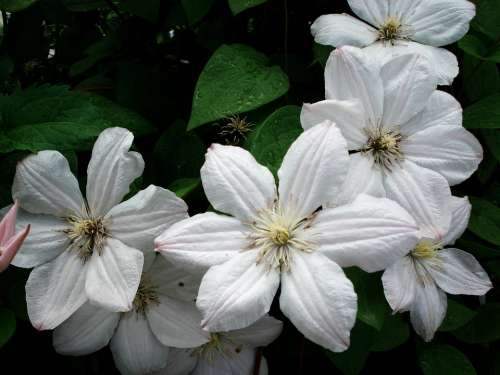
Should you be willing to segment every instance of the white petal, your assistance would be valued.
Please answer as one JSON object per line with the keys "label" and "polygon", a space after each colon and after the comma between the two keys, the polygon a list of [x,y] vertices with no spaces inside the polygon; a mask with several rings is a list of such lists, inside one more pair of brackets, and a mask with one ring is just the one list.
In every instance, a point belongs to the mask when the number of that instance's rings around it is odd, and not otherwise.
{"label": "white petal", "polygon": [[56,151],[41,151],[34,155],[30,155],[18,163],[12,187],[12,195],[14,200],[18,200],[22,208],[32,213],[50,214],[61,217],[69,216],[80,213],[83,206],[83,200],[77,180],[70,170],[68,162],[64,156]]}
{"label": "white petal", "polygon": [[143,251],[153,249],[153,239],[173,224],[188,217],[187,210],[187,206],[183,200],[179,198],[171,191],[152,185],[147,188],[139,192],[134,196],[128,200],[112,208],[106,216],[111,222],[108,228],[112,236],[132,247]]}
{"label": "white petal", "polygon": [[142,252],[127,246],[118,240],[111,238],[107,238],[106,243],[101,254],[95,250],[89,262],[85,287],[87,295],[90,301],[111,311],[129,311],[132,307],[132,303],[139,285],[144,259]]}
{"label": "white petal", "polygon": [[362,104],[357,100],[353,99],[348,101],[340,100],[326,100],[311,104],[305,104],[303,105],[300,117],[302,127],[306,130],[327,120],[333,122],[341,130],[342,134],[346,140],[349,150],[358,150],[363,147],[367,140],[367,134],[363,131],[364,123],[364,116]]}
{"label": "white petal", "polygon": [[410,136],[425,129],[437,126],[448,126],[461,127],[462,123],[462,109],[460,104],[453,96],[443,91],[437,90],[433,92],[428,101],[425,108],[410,120],[401,126],[401,131],[404,136]]}
{"label": "white petal", "polygon": [[169,348],[161,344],[155,337],[149,328],[147,320],[141,315],[132,312],[123,314],[115,334],[111,341],[110,346],[116,366],[123,375],[134,374],[144,374],[159,370],[166,366],[168,358]]}
{"label": "white petal", "polygon": [[410,215],[396,203],[388,199],[371,197],[366,195],[360,195],[352,204],[327,209],[320,212],[313,224],[313,229],[318,233],[317,238],[321,253],[333,260],[342,267],[357,266],[368,272],[373,272],[381,270],[389,266],[395,261],[409,252],[416,244],[418,240],[418,228]]}
{"label": "white petal", "polygon": [[350,332],[356,320],[357,298],[352,284],[337,264],[318,253],[307,254],[300,252],[294,253],[291,271],[282,274],[282,286],[280,298],[280,307],[283,312],[304,336],[315,343],[335,352],[343,351],[348,348],[350,340]]}
{"label": "white petal", "polygon": [[279,273],[274,270],[268,270],[265,264],[256,264],[257,251],[249,250],[238,255],[223,264],[211,267],[202,279],[197,300],[197,306],[203,314],[202,327],[212,332],[233,330],[245,327],[253,323],[268,312],[279,285]]}
{"label": "white petal", "polygon": [[278,172],[280,204],[292,215],[298,218],[303,218],[311,214],[321,206],[333,199],[340,189],[347,172],[348,164],[348,154],[345,140],[336,126],[328,120],[303,132],[291,145],[285,156]]}
{"label": "white petal", "polygon": [[412,215],[420,229],[422,236],[434,239],[441,241],[449,229],[451,218],[450,208],[451,192],[447,182],[441,175],[431,170],[420,167],[409,161],[404,161],[401,165],[395,166],[390,173],[386,175],[385,184],[387,197],[396,201]]}
{"label": "white petal", "polygon": [[389,16],[389,12],[390,2],[386,0],[348,0],[349,6],[357,16],[377,27],[383,24]]}
{"label": "white petal", "polygon": [[212,144],[206,154],[206,160],[200,172],[205,193],[210,202],[216,210],[229,214],[243,221],[250,221],[263,209],[271,207],[276,196],[276,187],[273,175],[267,168],[259,164],[249,152],[239,147]]}
{"label": "white petal", "polygon": [[384,94],[382,81],[380,75],[380,64],[376,61],[370,60],[360,48],[346,47],[338,48],[332,52],[326,64],[325,71],[325,91],[326,99],[347,100],[358,99],[363,106],[365,114],[365,124],[371,123],[376,125],[382,117],[383,109],[383,102]]}
{"label": "white petal", "polygon": [[416,133],[407,138],[403,145],[403,152],[408,159],[425,168],[431,169],[439,173],[445,177],[450,185],[455,185],[469,178],[477,169],[479,164],[482,160],[483,152],[481,145],[472,133],[461,127],[443,125],[445,126],[434,126]]}
{"label": "white petal", "polygon": [[475,15],[475,7],[472,2],[464,0],[425,0],[407,20],[413,32],[411,38],[416,41],[434,46],[442,46],[454,43],[463,37],[469,29],[469,22]]}
{"label": "white petal", "polygon": [[94,215],[105,215],[112,207],[121,202],[124,196],[128,193],[130,184],[138,177],[142,174],[144,167],[144,162],[141,155],[135,152],[129,151],[133,141],[133,134],[126,129],[114,127],[104,130],[99,136],[93,148],[92,155],[87,171],[87,181],[86,194],[89,206]]}
{"label": "white petal", "polygon": [[184,375],[191,374],[195,367],[199,359],[194,355],[193,355],[191,350],[186,349],[182,349],[170,348],[168,355],[167,366],[157,372],[154,372],[154,375]]}
{"label": "white petal", "polygon": [[417,280],[417,276],[413,262],[412,256],[404,256],[384,271],[382,278],[383,287],[385,296],[389,304],[394,312],[408,311],[415,297],[415,291]]}
{"label": "white petal", "polygon": [[384,87],[384,105],[383,124],[386,126],[400,126],[406,122],[418,113],[423,110],[430,96],[436,89],[436,81],[429,61],[423,56],[416,54],[406,54],[395,57],[383,65],[381,69],[381,75]]}
{"label": "white petal", "polygon": [[378,31],[369,25],[347,14],[330,14],[318,17],[311,26],[311,31],[316,43],[338,47],[348,45],[359,47],[363,47],[376,41],[378,37]]}
{"label": "white petal", "polygon": [[151,304],[146,312],[147,320],[152,331],[158,340],[165,345],[180,348],[191,348],[200,346],[209,341],[209,334],[201,329],[200,325],[201,321],[201,315],[193,302],[186,302],[160,295],[158,304]]}
{"label": "white petal", "polygon": [[228,332],[227,335],[230,339],[230,340],[236,344],[241,344],[247,347],[253,348],[266,346],[273,342],[281,333],[283,328],[283,323],[280,321],[270,316],[265,316],[249,326],[241,329]]}
{"label": "white petal", "polygon": [[256,352],[254,349],[243,348],[243,349],[236,352],[237,348],[228,348],[231,352],[228,354],[217,354],[213,360],[205,359],[200,359],[196,368],[192,373],[192,375],[251,375],[254,373],[254,368]]}
{"label": "white petal", "polygon": [[16,222],[16,232],[31,224],[31,229],[21,248],[17,253],[12,262],[16,267],[31,268],[53,260],[67,248],[69,244],[68,237],[61,231],[68,227],[67,221],[48,215],[38,215],[31,214],[26,211],[19,209]]}
{"label": "white petal", "polygon": [[113,312],[94,306],[87,302],[70,317],[55,329],[53,335],[53,344],[55,349],[59,354],[80,356],[92,353],[106,346],[111,339],[114,333],[120,319],[120,314]]}
{"label": "white petal", "polygon": [[446,292],[452,294],[483,295],[492,288],[491,282],[486,272],[472,255],[459,249],[447,248],[438,252],[438,258],[424,264],[438,286]]}
{"label": "white petal", "polygon": [[249,228],[238,220],[228,216],[208,212],[196,215],[173,225],[155,240],[155,249],[173,263],[183,267],[192,272],[204,271],[213,265],[222,263],[230,259],[240,251],[248,246],[248,232]]}
{"label": "white petal", "polygon": [[53,329],[64,321],[86,302],[85,285],[86,270],[81,259],[74,252],[66,251],[50,262],[37,267],[31,272],[26,285],[26,298],[29,317],[34,327],[39,330]]}
{"label": "white petal", "polygon": [[448,231],[444,237],[442,241],[444,245],[453,245],[457,239],[461,237],[461,236],[467,228],[471,212],[471,205],[467,197],[460,198],[453,196],[450,203],[451,209],[451,222],[450,227]]}

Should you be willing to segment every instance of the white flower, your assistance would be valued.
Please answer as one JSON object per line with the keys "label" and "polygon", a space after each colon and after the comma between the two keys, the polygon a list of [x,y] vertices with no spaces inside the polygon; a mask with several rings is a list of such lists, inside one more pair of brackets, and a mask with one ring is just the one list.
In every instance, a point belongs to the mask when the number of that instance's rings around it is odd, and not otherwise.
{"label": "white flower", "polygon": [[343,47],[334,51],[329,58],[325,72],[326,100],[311,104],[304,104],[301,115],[302,126],[306,129],[326,119],[333,120],[345,136],[350,152],[350,170],[342,193],[337,201],[349,201],[360,193],[366,193],[376,196],[385,196],[385,184],[391,179],[396,165],[418,175],[424,168],[433,170],[444,176],[452,186],[468,178],[476,169],[482,158],[482,147],[473,135],[462,127],[462,111],[460,105],[451,95],[436,89],[435,81],[432,77],[427,59],[415,54],[406,54],[395,58],[381,66],[360,49],[353,47]]}
{"label": "white flower", "polygon": [[[492,286],[487,274],[473,256],[457,248],[443,248],[447,245],[452,245],[461,235],[467,227],[471,207],[467,198],[452,197],[446,182],[442,177],[437,175],[424,181],[416,181],[402,170],[388,187],[390,192],[414,217],[420,228],[421,234],[420,241],[410,253],[385,270],[382,279],[387,300],[394,311],[410,311],[412,325],[418,334],[426,341],[430,341],[446,315],[447,304],[446,293],[455,294],[484,295]],[[416,184],[423,183],[423,188]]]}
{"label": "white flower", "polygon": [[475,14],[475,7],[473,3],[465,0],[348,0],[350,7],[357,16],[367,22],[367,24],[347,14],[333,14],[320,16],[311,26],[311,30],[316,42],[337,47],[348,45],[359,47],[366,47],[365,51],[370,54],[372,58],[388,59],[401,53],[414,52],[427,57],[431,62],[439,84],[451,84],[458,73],[458,63],[456,58],[451,52],[439,47],[456,42],[466,34],[469,28],[469,23]]}
{"label": "white flower", "polygon": [[232,216],[222,215],[210,212],[197,215],[173,225],[155,240],[155,248],[171,261],[194,271],[204,270],[212,265],[202,280],[196,304],[203,314],[202,327],[215,332],[242,328],[251,324],[268,312],[281,281],[280,307],[284,313],[307,338],[334,351],[342,351],[348,347],[350,330],[355,322],[357,297],[351,284],[340,267],[356,265],[367,271],[381,270],[409,251],[416,242],[416,227],[411,217],[394,202],[362,195],[351,204],[329,209],[319,209],[333,199],[345,177],[348,159],[345,141],[334,124],[326,121],[301,134],[288,151],[278,172],[280,182],[277,193],[274,177],[268,169],[262,166],[243,148],[213,144],[206,153],[206,161],[201,170],[201,177],[206,195],[215,209]]}
{"label": "white flower", "polygon": [[[257,348],[269,345],[279,336],[282,330],[282,322],[267,315],[246,328],[227,332],[211,333],[205,331],[209,340],[206,344],[194,349],[171,349],[167,366],[154,375],[210,375],[214,374],[221,375],[253,375],[254,371]],[[265,358],[261,357],[259,375],[267,375],[267,364]]]}
{"label": "white flower", "polygon": [[200,329],[201,316],[195,306],[194,301],[199,281],[178,268],[167,263],[162,257],[157,256],[150,269],[143,273],[140,285],[133,301],[133,309],[128,312],[114,312],[95,306],[87,302],[68,319],[55,329],[53,337],[54,347],[58,353],[69,355],[86,355],[101,349],[109,343],[117,367],[122,374],[145,374],[165,367],[169,359],[169,347],[192,348],[205,344],[210,340],[208,334]]}
{"label": "white flower", "polygon": [[114,311],[126,311],[130,309],[139,284],[143,263],[143,251],[152,251],[154,237],[173,223],[187,217],[187,205],[170,191],[154,186],[141,191],[127,201],[120,203],[129,190],[129,185],[142,174],[144,163],[140,154],[128,151],[133,141],[133,135],[127,129],[111,128],[103,131],[95,143],[87,173],[86,201],[82,196],[77,180],[71,173],[67,160],[57,151],[42,151],[26,158],[18,164],[13,186],[13,195],[23,209],[19,213],[18,226],[32,223],[32,230],[23,247],[14,259],[13,265],[26,268],[35,267],[29,277],[26,287],[26,296],[30,320],[37,329],[52,329],[59,325],[88,300]]}

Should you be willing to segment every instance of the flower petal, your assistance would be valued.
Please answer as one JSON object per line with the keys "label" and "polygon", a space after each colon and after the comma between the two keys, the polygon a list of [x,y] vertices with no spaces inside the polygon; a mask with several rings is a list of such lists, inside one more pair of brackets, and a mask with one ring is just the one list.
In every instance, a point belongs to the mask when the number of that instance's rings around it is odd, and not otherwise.
{"label": "flower petal", "polygon": [[409,252],[416,244],[418,240],[418,228],[410,215],[396,203],[388,199],[371,197],[366,195],[360,195],[353,203],[321,211],[312,225],[314,230],[318,233],[316,238],[319,246],[319,251],[342,267],[357,266],[368,272],[373,272],[381,270],[389,266],[395,261]]}
{"label": "flower petal", "polygon": [[198,360],[196,356],[192,355],[192,350],[184,349],[170,348],[168,355],[168,361],[166,367],[153,374],[156,375],[185,375],[189,374],[192,375],[193,371],[197,364]]}
{"label": "flower petal", "polygon": [[32,213],[50,214],[55,216],[64,217],[80,213],[83,206],[83,198],[81,194],[77,180],[70,170],[68,162],[64,156],[56,151],[41,151],[36,154],[27,157],[18,163],[12,187],[12,195],[14,200],[18,200],[21,207],[26,210]]}
{"label": "flower petal", "polygon": [[253,348],[266,346],[273,342],[281,333],[283,329],[283,323],[280,321],[270,316],[265,316],[247,327],[241,329],[228,332],[227,335],[230,339],[230,340],[236,344],[241,344],[246,347]]}
{"label": "flower petal", "polygon": [[364,20],[377,27],[381,26],[389,16],[389,1],[385,0],[348,0],[348,3],[353,12],[359,17]]}
{"label": "flower petal", "polygon": [[109,228],[111,235],[131,247],[144,251],[149,250],[153,248],[153,239],[173,224],[188,217],[187,210],[187,206],[183,200],[179,198],[171,191],[150,184],[149,187],[139,192],[131,198],[124,202],[112,208],[107,215],[106,218],[111,220]]}
{"label": "flower petal", "polygon": [[183,267],[192,272],[203,272],[211,266],[225,262],[247,247],[249,243],[248,236],[248,226],[244,225],[238,220],[228,216],[208,212],[199,214],[174,224],[167,230],[155,239],[155,249],[161,253],[164,257],[173,263]]}
{"label": "flower petal", "polygon": [[279,273],[275,270],[268,270],[265,264],[256,264],[257,251],[249,250],[238,255],[223,264],[211,267],[202,279],[197,300],[197,306],[203,315],[202,327],[212,332],[233,330],[245,327],[253,323],[268,312],[279,285]]}
{"label": "flower petal", "polygon": [[144,259],[142,252],[132,248],[113,238],[107,238],[106,243],[100,255],[95,249],[89,262],[85,287],[87,295],[90,301],[111,311],[129,311],[132,307],[132,303],[139,285]]}
{"label": "flower petal", "polygon": [[453,245],[457,239],[461,237],[461,236],[467,228],[471,212],[471,205],[467,197],[460,198],[453,196],[450,203],[451,207],[451,222],[450,227],[448,231],[444,237],[442,241],[444,245]]}
{"label": "flower petal", "polygon": [[111,341],[110,346],[116,366],[122,375],[135,374],[144,374],[159,370],[166,366],[168,358],[169,348],[161,344],[152,333],[147,321],[144,317],[133,312],[123,314],[115,334]]}
{"label": "flower petal", "polygon": [[93,148],[91,159],[88,166],[86,194],[89,206],[93,214],[98,216],[106,214],[112,207],[121,202],[124,196],[128,193],[130,184],[143,173],[144,165],[144,161],[139,153],[129,151],[133,141],[133,134],[126,129],[116,127],[104,130],[99,136]]}
{"label": "flower petal", "polygon": [[217,354],[213,360],[207,359],[200,359],[195,369],[192,373],[192,375],[236,375],[234,374],[243,375],[251,375],[254,373],[254,369],[256,353],[255,349],[244,348],[240,350],[237,348],[230,348],[230,354]]}
{"label": "flower petal", "polygon": [[1,211],[5,211],[3,217],[0,222],[0,243],[2,246],[9,241],[10,238],[13,237],[16,231],[16,219],[18,214],[19,206],[18,201],[14,201],[16,202],[8,208],[7,207]]}
{"label": "flower petal", "polygon": [[316,43],[338,47],[345,45],[349,45],[359,47],[363,47],[372,43],[378,39],[378,32],[371,26],[347,14],[331,14],[318,17],[311,26],[311,31]]}
{"label": "flower petal", "polygon": [[350,332],[356,320],[357,298],[352,284],[337,264],[318,253],[307,254],[298,251],[294,254],[292,267],[290,271],[282,274],[282,288],[280,298],[280,307],[283,312],[304,336],[315,343],[335,352],[345,351],[348,347],[350,339]]}
{"label": "flower petal", "polygon": [[417,280],[417,276],[414,265],[413,260],[411,256],[404,256],[385,270],[382,276],[382,280],[385,296],[389,304],[394,312],[401,312],[409,310],[410,307],[414,300]]}
{"label": "flower petal", "polygon": [[425,168],[429,168],[443,175],[448,181],[450,185],[455,185],[467,179],[474,173],[482,159],[483,153],[481,145],[472,133],[461,127],[443,125],[445,126],[434,126],[413,134],[405,140],[403,147],[403,151],[407,159]]}
{"label": "flower petal", "polygon": [[300,117],[302,127],[306,130],[327,120],[333,122],[341,131],[347,142],[349,150],[360,150],[367,141],[367,134],[363,131],[364,123],[364,117],[363,108],[359,100],[326,100],[311,104],[305,104],[303,105]]}
{"label": "flower petal", "polygon": [[303,132],[292,144],[286,154],[278,171],[280,204],[291,214],[298,218],[303,218],[311,214],[321,206],[333,199],[340,189],[347,172],[348,164],[348,154],[345,140],[336,126],[328,120]]}
{"label": "flower petal", "polygon": [[74,252],[66,251],[50,262],[42,265],[35,268],[31,273],[26,284],[26,298],[29,317],[34,327],[39,330],[53,329],[64,321],[86,302],[87,298],[85,292],[85,282],[86,270],[82,261]]}
{"label": "flower petal", "polygon": [[30,225],[29,225],[9,239],[9,241],[4,245],[2,250],[0,254],[0,272],[4,271],[11,263],[14,257],[23,244],[30,231]]}
{"label": "flower petal", "polygon": [[80,356],[89,354],[97,351],[106,346],[111,339],[114,333],[120,319],[120,314],[97,307],[87,302],[70,317],[55,329],[53,335],[53,344],[55,349],[59,354]]}
{"label": "flower petal", "polygon": [[446,292],[452,294],[483,295],[492,288],[491,282],[486,272],[474,257],[470,254],[459,249],[450,248],[439,251],[437,259],[425,263],[426,268],[431,275],[438,286]]}

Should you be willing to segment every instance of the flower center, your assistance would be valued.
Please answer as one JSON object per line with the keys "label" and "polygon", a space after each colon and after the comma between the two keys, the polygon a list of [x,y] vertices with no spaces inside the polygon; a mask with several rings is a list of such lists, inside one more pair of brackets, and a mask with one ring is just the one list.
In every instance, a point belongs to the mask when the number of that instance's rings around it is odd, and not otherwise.
{"label": "flower center", "polygon": [[63,230],[70,240],[70,249],[76,251],[81,259],[85,262],[90,258],[94,250],[97,250],[101,254],[104,244],[104,240],[107,235],[104,219],[100,217],[96,218],[86,217],[88,218],[82,218],[75,216],[71,216],[66,219],[70,225],[70,228]]}
{"label": "flower center", "polygon": [[393,44],[395,40],[404,38],[402,30],[402,25],[400,21],[393,17],[389,17],[384,24],[380,26],[378,33],[378,39]]}
{"label": "flower center", "polygon": [[152,304],[159,305],[159,298],[155,287],[148,278],[146,274],[143,274],[137,291],[135,297],[133,301],[133,308],[136,313],[144,314],[149,306]]}
{"label": "flower center", "polygon": [[291,236],[289,230],[279,224],[272,224],[269,229],[269,235],[270,239],[274,242],[275,245],[279,246],[283,246],[287,245],[289,241]]}
{"label": "flower center", "polygon": [[436,257],[439,250],[441,250],[443,247],[442,243],[432,240],[424,239],[417,244],[415,248],[411,252],[411,256],[418,259],[432,259]]}
{"label": "flower center", "polygon": [[364,147],[361,151],[366,153],[367,152],[371,153],[374,157],[375,163],[385,169],[390,170],[395,163],[403,160],[403,156],[401,146],[401,142],[403,138],[399,131],[395,129],[387,129],[382,126],[378,126],[373,128],[365,128],[364,130],[368,137],[368,139]]}

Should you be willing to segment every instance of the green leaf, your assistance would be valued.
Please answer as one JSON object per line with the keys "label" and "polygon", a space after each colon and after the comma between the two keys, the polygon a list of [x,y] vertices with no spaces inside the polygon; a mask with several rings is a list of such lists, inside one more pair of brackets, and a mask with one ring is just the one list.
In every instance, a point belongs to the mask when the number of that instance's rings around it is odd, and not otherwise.
{"label": "green leaf", "polygon": [[14,12],[22,10],[28,7],[32,4],[38,0],[0,0],[0,9],[4,11],[10,12]]}
{"label": "green leaf", "polygon": [[481,59],[488,53],[488,48],[482,40],[478,37],[474,35],[466,35],[458,42],[458,46],[464,51],[470,55],[475,57]]}
{"label": "green leaf", "polygon": [[500,321],[498,318],[500,315],[500,303],[492,303],[481,306],[476,316],[464,326],[453,332],[454,336],[463,341],[470,344],[487,343],[500,339]]}
{"label": "green leaf", "polygon": [[500,257],[500,250],[481,244],[476,240],[472,240],[470,235],[466,232],[457,242],[456,245],[458,248],[463,249],[469,252],[479,259],[491,259]]}
{"label": "green leaf", "polygon": [[276,176],[277,171],[281,165],[282,160],[288,149],[293,142],[302,132],[302,128],[300,124],[300,107],[296,106],[286,106],[277,110],[256,127],[250,135],[247,141],[246,146],[260,164],[267,166]]}
{"label": "green leaf", "polygon": [[463,70],[462,68],[464,90],[468,98],[472,101],[477,101],[487,97],[499,91],[500,89],[500,76],[496,64],[492,62],[487,62],[483,60],[480,60],[469,55],[465,55],[463,61]]}
{"label": "green leaf", "polygon": [[85,52],[86,57],[74,63],[70,68],[69,76],[75,76],[83,73],[90,69],[94,66],[100,61],[112,55],[117,51],[119,47],[119,43],[115,35],[116,34],[110,34],[87,48]]}
{"label": "green leaf", "polygon": [[228,0],[229,5],[233,15],[236,15],[245,10],[252,7],[265,3],[268,0]]}
{"label": "green leaf", "polygon": [[495,157],[497,161],[500,161],[500,130],[496,129],[482,129],[481,134],[482,134],[489,151],[491,152],[491,154]]}
{"label": "green leaf", "polygon": [[408,340],[410,334],[410,330],[407,322],[402,319],[400,315],[389,315],[385,320],[381,330],[376,335],[370,350],[376,352],[386,351],[391,350],[404,343]]}
{"label": "green leaf", "polygon": [[154,24],[157,22],[161,0],[121,0],[119,4],[121,8],[125,10],[134,15],[141,17]]}
{"label": "green leaf", "polygon": [[191,116],[188,126],[188,131],[207,123],[232,115],[253,110],[278,98],[288,92],[289,84],[286,74],[278,66],[271,66],[268,57],[246,45],[236,44],[232,45],[223,45],[217,49],[204,68],[198,80],[194,93]]}
{"label": "green leaf", "polygon": [[500,19],[500,9],[498,0],[482,0],[478,2],[477,1],[476,16],[473,22],[478,29],[482,32],[487,35],[494,40],[498,39],[500,36],[500,22],[497,21]]}
{"label": "green leaf", "polygon": [[475,103],[464,110],[464,127],[469,129],[486,128],[500,128],[500,93],[496,93]]}
{"label": "green leaf", "polygon": [[193,25],[202,19],[210,10],[213,5],[215,0],[206,0],[202,1],[198,0],[181,0],[182,5],[186,15],[189,25]]}
{"label": "green leaf", "polygon": [[319,64],[323,67],[321,68],[325,68],[326,64],[327,61],[331,53],[334,49],[333,47],[316,43],[314,43],[313,48],[314,62]]}
{"label": "green leaf", "polygon": [[15,332],[16,326],[16,321],[15,314],[11,310],[4,308],[0,308],[0,348],[6,344]]}
{"label": "green leaf", "polygon": [[463,326],[475,317],[477,313],[476,312],[449,298],[448,299],[448,303],[446,316],[443,322],[439,328],[439,331],[445,331],[443,332],[453,331]]}
{"label": "green leaf", "polygon": [[489,202],[483,199],[475,197],[470,197],[472,208],[471,217],[469,223],[468,229],[478,236],[487,241],[496,245],[500,245],[500,208]]}
{"label": "green leaf", "polygon": [[61,0],[63,4],[68,10],[76,12],[83,12],[92,11],[101,8],[108,8],[108,5],[105,0]]}
{"label": "green leaf", "polygon": [[476,373],[475,369],[465,355],[457,349],[449,345],[433,344],[425,344],[417,351],[418,361],[419,365],[424,375],[440,375],[444,374],[463,375],[475,375]]}
{"label": "green leaf", "polygon": [[200,186],[201,182],[201,178],[181,178],[183,179],[178,179],[173,182],[169,185],[168,189],[172,191],[180,198],[185,198],[189,193],[193,191]]}

